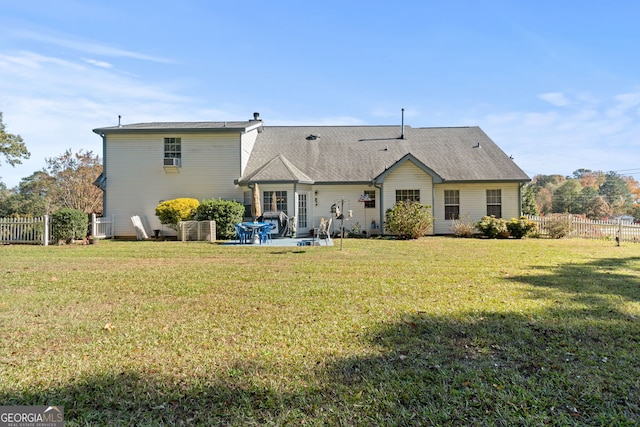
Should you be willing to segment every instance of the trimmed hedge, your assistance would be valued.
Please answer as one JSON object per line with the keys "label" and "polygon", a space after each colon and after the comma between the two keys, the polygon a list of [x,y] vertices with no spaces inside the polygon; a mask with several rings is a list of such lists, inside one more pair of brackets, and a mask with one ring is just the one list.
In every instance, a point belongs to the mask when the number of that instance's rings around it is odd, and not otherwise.
{"label": "trimmed hedge", "polygon": [[75,239],[83,239],[87,236],[88,226],[88,217],[84,212],[76,209],[66,208],[62,208],[52,214],[51,218],[53,230],[52,235],[58,241],[63,240],[69,242]]}
{"label": "trimmed hedge", "polygon": [[208,200],[203,200],[201,204],[196,208],[193,215],[193,219],[199,221],[208,221],[213,220],[216,224],[217,237],[223,239],[232,239],[235,235],[235,225],[242,222],[245,209],[241,203],[233,200],[210,199]]}
{"label": "trimmed hedge", "polygon": [[193,216],[193,213],[200,203],[197,199],[191,198],[176,198],[178,199],[167,200],[159,204],[156,208],[155,213],[161,223],[177,231],[177,222],[191,220]]}

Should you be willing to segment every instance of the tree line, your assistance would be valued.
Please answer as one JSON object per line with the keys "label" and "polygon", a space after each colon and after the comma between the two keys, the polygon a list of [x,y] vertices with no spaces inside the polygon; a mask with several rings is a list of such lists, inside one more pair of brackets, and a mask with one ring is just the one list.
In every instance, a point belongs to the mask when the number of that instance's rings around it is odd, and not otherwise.
{"label": "tree line", "polygon": [[626,215],[633,216],[636,221],[640,221],[640,183],[631,176],[624,176],[613,171],[607,172],[584,169],[578,169],[570,176],[556,175],[536,175],[531,182],[526,185],[523,192],[523,213],[534,215],[546,215],[554,213],[562,213],[581,214],[588,218],[597,220]]}

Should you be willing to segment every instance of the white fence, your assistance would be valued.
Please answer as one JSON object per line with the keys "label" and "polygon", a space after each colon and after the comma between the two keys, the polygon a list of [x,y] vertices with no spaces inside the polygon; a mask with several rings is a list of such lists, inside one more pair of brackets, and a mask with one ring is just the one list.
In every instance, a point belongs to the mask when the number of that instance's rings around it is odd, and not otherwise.
{"label": "white fence", "polygon": [[[40,217],[0,218],[0,244],[42,244],[46,246],[52,242],[53,230],[49,215]],[[114,219],[113,215],[109,217],[97,217],[92,215],[90,224],[91,230],[91,236],[99,238],[113,238],[113,227]]]}
{"label": "white fence", "polygon": [[94,214],[92,214],[90,223],[91,231],[91,236],[98,238],[114,238],[114,215],[106,217],[98,217]]}
{"label": "white fence", "polygon": [[52,233],[52,229],[49,217],[45,215],[42,217],[26,218],[0,218],[0,244],[39,244],[48,245],[51,239]]}
{"label": "white fence", "polygon": [[543,217],[537,216],[528,216],[526,217],[536,223],[540,235],[549,235],[549,231],[558,221],[564,221],[568,229],[567,237],[572,237],[598,239],[607,239],[631,242],[640,243],[640,225],[627,223],[619,220],[589,220],[581,217],[568,214],[569,215],[552,215]]}

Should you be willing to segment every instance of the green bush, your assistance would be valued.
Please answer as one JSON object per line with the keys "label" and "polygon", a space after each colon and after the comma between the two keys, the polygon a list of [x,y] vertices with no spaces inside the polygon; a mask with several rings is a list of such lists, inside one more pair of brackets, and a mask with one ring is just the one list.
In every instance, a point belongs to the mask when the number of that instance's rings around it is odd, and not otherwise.
{"label": "green bush", "polygon": [[418,202],[412,202],[407,201],[396,203],[392,209],[387,210],[386,215],[386,220],[385,224],[388,231],[400,238],[409,239],[415,239],[426,235],[433,225],[433,218],[431,212],[431,206],[422,204]]}
{"label": "green bush", "polygon": [[523,216],[519,218],[513,218],[508,221],[506,225],[509,235],[517,239],[520,239],[529,235],[536,231],[536,224],[532,221]]}
{"label": "green bush", "polygon": [[216,227],[217,237],[221,239],[232,239],[235,235],[235,224],[242,222],[244,211],[244,207],[241,203],[231,200],[212,199],[205,200],[195,209],[193,219],[200,221],[211,220],[216,221]]}
{"label": "green bush", "polygon": [[52,233],[55,240],[58,241],[62,240],[69,242],[75,239],[83,239],[87,236],[88,226],[88,217],[84,212],[76,209],[66,208],[62,208],[55,212],[51,216],[51,220],[53,231]]}
{"label": "green bush", "polygon": [[161,223],[177,231],[177,224],[181,221],[191,220],[194,211],[200,204],[199,200],[192,198],[178,198],[176,199],[168,200],[161,203],[156,207],[155,214],[159,219]]}
{"label": "green bush", "polygon": [[508,237],[508,232],[505,220],[501,218],[497,218],[492,215],[490,216],[485,216],[479,221],[475,223],[475,228],[479,230],[483,234],[487,237],[491,238],[504,237]]}

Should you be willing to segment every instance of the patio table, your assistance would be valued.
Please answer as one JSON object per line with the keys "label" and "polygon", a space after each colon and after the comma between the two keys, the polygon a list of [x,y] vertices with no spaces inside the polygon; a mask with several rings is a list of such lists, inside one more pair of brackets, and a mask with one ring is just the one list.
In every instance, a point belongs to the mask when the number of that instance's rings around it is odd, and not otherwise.
{"label": "patio table", "polygon": [[270,223],[264,222],[242,222],[241,225],[248,228],[252,230],[252,234],[251,237],[252,243],[256,244],[260,243],[258,231],[261,227],[268,225]]}

